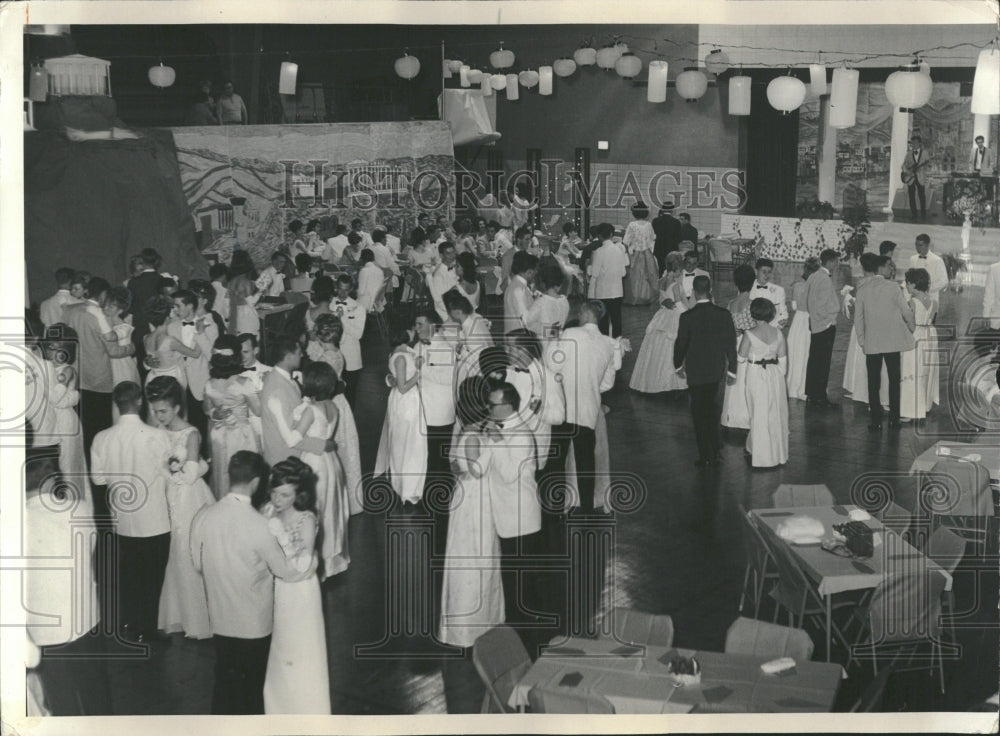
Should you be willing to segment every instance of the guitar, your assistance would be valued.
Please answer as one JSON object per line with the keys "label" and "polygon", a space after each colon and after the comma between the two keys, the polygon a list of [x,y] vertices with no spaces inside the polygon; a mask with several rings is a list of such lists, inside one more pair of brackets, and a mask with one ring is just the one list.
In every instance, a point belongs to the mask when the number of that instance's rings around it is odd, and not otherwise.
{"label": "guitar", "polygon": [[930,163],[930,159],[924,159],[909,169],[904,168],[901,172],[901,181],[907,186],[912,185],[916,179],[916,172],[922,167]]}

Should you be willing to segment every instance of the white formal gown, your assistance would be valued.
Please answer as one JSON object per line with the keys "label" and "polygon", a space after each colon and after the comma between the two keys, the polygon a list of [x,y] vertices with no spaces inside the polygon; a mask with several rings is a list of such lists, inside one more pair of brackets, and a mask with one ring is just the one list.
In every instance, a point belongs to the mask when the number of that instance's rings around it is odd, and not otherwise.
{"label": "white formal gown", "polygon": [[934,404],[939,403],[939,365],[933,364],[936,347],[936,330],[930,322],[937,305],[934,303],[929,311],[918,299],[913,299],[915,321],[916,325],[914,332],[915,348],[901,354],[900,414],[902,418],[923,419]]}
{"label": "white formal gown", "polygon": [[800,281],[793,286],[793,307],[795,311],[789,330],[787,339],[788,361],[788,369],[786,377],[786,383],[789,398],[806,400],[806,371],[811,338],[808,313],[804,309],[804,281]]}
{"label": "white formal gown", "polygon": [[[427,448],[426,423],[418,383],[402,394],[396,387],[390,393],[374,473],[375,477],[388,472],[392,487],[404,502],[416,503],[422,500],[427,464]],[[412,348],[407,347],[389,356],[389,371],[398,382],[405,378],[396,374],[396,358],[402,354],[405,362],[406,378],[413,376],[416,371],[416,353]]]}
{"label": "white formal gown", "polygon": [[787,393],[785,378],[778,364],[759,365],[754,361],[776,360],[779,346],[784,338],[780,334],[774,343],[766,343],[750,332],[745,335],[750,341],[750,348],[746,364],[746,379],[745,394],[749,410],[750,428],[745,449],[752,454],[752,467],[773,467],[787,462],[789,443]]}

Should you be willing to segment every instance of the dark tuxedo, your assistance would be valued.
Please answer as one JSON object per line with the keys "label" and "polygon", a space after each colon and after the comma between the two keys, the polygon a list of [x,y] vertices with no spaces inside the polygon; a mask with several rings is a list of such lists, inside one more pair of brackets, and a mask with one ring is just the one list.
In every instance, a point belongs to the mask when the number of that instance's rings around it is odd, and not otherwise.
{"label": "dark tuxedo", "polygon": [[680,241],[690,241],[697,250],[698,244],[698,231],[692,224],[680,224]]}
{"label": "dark tuxedo", "polygon": [[654,254],[658,262],[660,274],[665,269],[665,257],[667,253],[678,250],[678,245],[680,241],[681,222],[668,213],[663,213],[653,219],[651,223],[656,237],[654,248]]}
{"label": "dark tuxedo", "polygon": [[719,428],[721,409],[718,399],[720,384],[729,372],[735,372],[737,360],[735,327],[730,311],[705,300],[680,315],[673,359],[675,369],[684,366],[691,400],[691,409],[700,461],[711,461],[717,456],[721,447]]}
{"label": "dark tuxedo", "polygon": [[149,331],[148,318],[145,313],[145,306],[147,301],[159,293],[160,274],[153,269],[142,273],[128,281],[127,287],[131,295],[132,302],[130,311],[133,316],[133,322],[134,330],[132,334],[133,343],[135,347],[135,355],[141,375],[145,377],[146,369],[144,365],[145,351],[143,338]]}

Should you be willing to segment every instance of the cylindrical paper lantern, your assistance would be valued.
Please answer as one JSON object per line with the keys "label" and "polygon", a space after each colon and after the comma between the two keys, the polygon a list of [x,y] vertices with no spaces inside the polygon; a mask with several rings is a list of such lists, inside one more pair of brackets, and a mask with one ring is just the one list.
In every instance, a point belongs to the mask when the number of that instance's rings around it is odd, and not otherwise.
{"label": "cylindrical paper lantern", "polygon": [[809,66],[810,74],[810,90],[811,94],[818,97],[827,94],[828,89],[827,80],[827,71],[825,66],[820,64],[813,64]]}
{"label": "cylindrical paper lantern", "polygon": [[519,73],[518,77],[520,84],[529,89],[535,86],[539,83],[539,76],[538,72],[531,70],[526,70]]}
{"label": "cylindrical paper lantern", "polygon": [[518,75],[512,73],[506,75],[506,92],[508,100],[514,101],[519,99],[519,82]]}
{"label": "cylindrical paper lantern", "polygon": [[507,85],[507,76],[503,74],[494,74],[490,76],[490,82],[493,89],[499,91],[505,89]]}
{"label": "cylindrical paper lantern", "polygon": [[577,64],[573,59],[567,58],[560,58],[555,61],[552,66],[555,74],[561,77],[567,77],[573,74],[576,70]]}
{"label": "cylindrical paper lantern", "polygon": [[442,74],[443,78],[448,79],[452,78],[453,74],[450,68],[451,60],[443,59],[442,68]]}
{"label": "cylindrical paper lantern", "polygon": [[539,79],[539,94],[544,95],[551,95],[553,88],[553,70],[552,66],[540,66],[538,71]]}
{"label": "cylindrical paper lantern", "polygon": [[859,71],[842,67],[834,70],[833,75],[830,104],[830,127],[842,129],[853,127],[856,122],[857,102],[859,75]]}
{"label": "cylindrical paper lantern", "polygon": [[993,115],[1000,115],[1000,49],[995,46],[980,52],[976,67],[972,93],[971,110],[972,114]]}
{"label": "cylindrical paper lantern", "polygon": [[490,58],[491,66],[496,69],[505,69],[510,67],[514,64],[515,56],[513,52],[509,50],[505,50],[501,44],[499,49],[491,53]]}
{"label": "cylindrical paper lantern", "polygon": [[605,46],[597,52],[596,62],[598,66],[603,69],[612,69],[617,61],[621,54],[617,48],[613,46]]}
{"label": "cylindrical paper lantern", "polygon": [[702,97],[707,90],[708,80],[704,72],[696,67],[687,67],[682,73],[678,75],[675,81],[676,90],[681,97],[690,102],[696,101]]}
{"label": "cylindrical paper lantern", "polygon": [[787,114],[798,109],[806,97],[806,87],[802,81],[792,76],[781,76],[770,81],[766,91],[769,104],[775,109]]}
{"label": "cylindrical paper lantern", "polygon": [[573,59],[578,66],[588,66],[596,64],[597,53],[596,49],[589,47],[581,47],[574,52]]}
{"label": "cylindrical paper lantern", "polygon": [[481,87],[482,93],[484,97],[492,96],[493,92],[492,81],[490,75],[483,74],[481,81]]}
{"label": "cylindrical paper lantern", "polygon": [[641,72],[642,66],[642,61],[634,54],[629,53],[621,55],[615,64],[615,69],[619,76],[630,79],[635,77]]}
{"label": "cylindrical paper lantern", "polygon": [[460,86],[466,88],[471,87],[471,82],[469,78],[470,67],[468,65],[462,64],[459,71],[460,79]]}
{"label": "cylindrical paper lantern", "polygon": [[719,75],[728,70],[730,63],[728,55],[720,49],[713,49],[705,58],[705,67],[707,71],[715,75]]}
{"label": "cylindrical paper lantern", "polygon": [[478,69],[470,69],[467,75],[470,83],[474,85],[480,84],[484,75],[482,71]]}
{"label": "cylindrical paper lantern", "polygon": [[919,70],[919,66],[914,65],[890,74],[885,83],[885,94],[890,103],[902,112],[911,112],[927,104],[933,91],[933,84],[929,75],[922,74]]}
{"label": "cylindrical paper lantern", "polygon": [[176,76],[175,70],[172,67],[164,66],[161,61],[158,66],[151,67],[148,72],[148,76],[150,83],[157,87],[164,88],[169,87],[174,83]]}
{"label": "cylindrical paper lantern", "polygon": [[728,106],[730,115],[746,116],[750,114],[751,106],[751,86],[752,80],[749,76],[734,76],[729,79],[729,89]]}
{"label": "cylindrical paper lantern", "polygon": [[647,101],[655,103],[665,103],[668,77],[668,62],[661,60],[654,60],[649,63],[648,74]]}
{"label": "cylindrical paper lantern", "polygon": [[[280,70],[279,81],[279,94],[286,95],[296,95],[296,86],[298,65],[291,62],[282,62]],[[417,69],[419,69],[419,62],[417,62]]]}

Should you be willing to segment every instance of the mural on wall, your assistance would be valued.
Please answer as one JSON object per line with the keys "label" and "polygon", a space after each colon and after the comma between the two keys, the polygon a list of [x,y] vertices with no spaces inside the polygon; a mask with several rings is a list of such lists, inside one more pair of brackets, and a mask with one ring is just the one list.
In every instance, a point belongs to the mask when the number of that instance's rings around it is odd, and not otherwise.
{"label": "mural on wall", "polygon": [[[839,210],[843,207],[845,194],[851,189],[857,189],[872,210],[877,211],[886,206],[888,201],[892,108],[885,95],[883,83],[868,83],[859,85],[857,119],[854,128],[837,130],[835,201],[831,203]],[[928,210],[941,216],[944,185],[953,171],[966,171],[973,138],[973,118],[968,97],[961,97],[959,83],[934,83],[931,100],[911,116],[911,134],[919,133],[932,161],[926,169],[930,179],[928,190]],[[797,184],[797,201],[816,199],[818,186],[818,157],[820,141],[819,99],[810,96],[800,109]],[[903,186],[897,192],[893,206],[899,211],[907,211],[906,190]]]}
{"label": "mural on wall", "polygon": [[173,128],[183,186],[204,255],[228,262],[234,249],[248,250],[258,267],[265,265],[273,251],[289,240],[287,225],[296,219],[306,223],[317,219],[323,239],[332,236],[336,225],[360,218],[369,232],[375,224],[385,225],[396,235],[405,237],[414,226],[419,211],[447,215],[452,211],[453,151],[450,129],[439,121],[394,123],[204,127]]}

